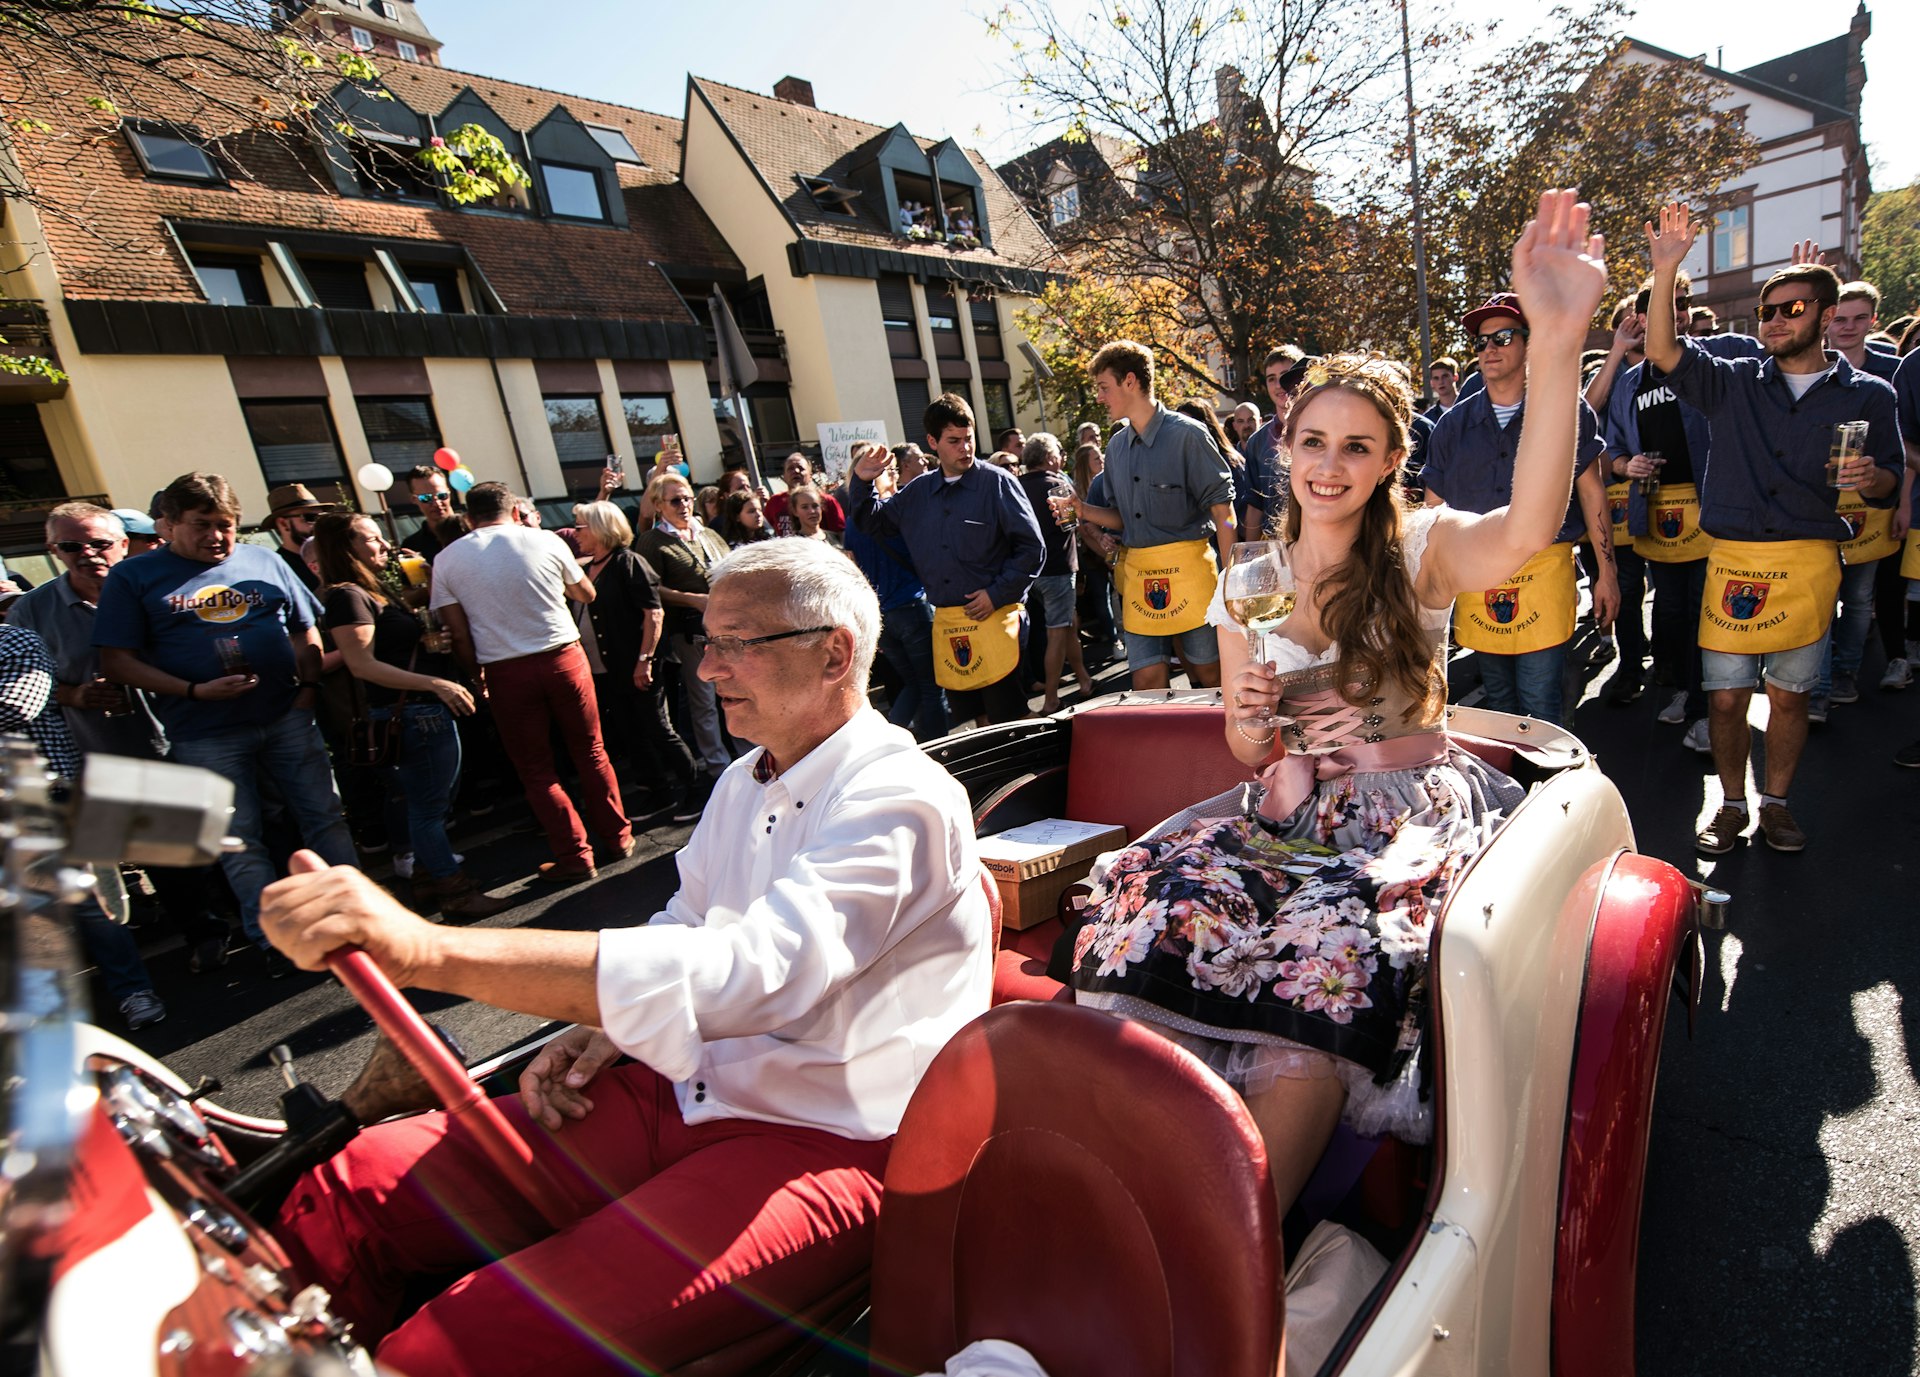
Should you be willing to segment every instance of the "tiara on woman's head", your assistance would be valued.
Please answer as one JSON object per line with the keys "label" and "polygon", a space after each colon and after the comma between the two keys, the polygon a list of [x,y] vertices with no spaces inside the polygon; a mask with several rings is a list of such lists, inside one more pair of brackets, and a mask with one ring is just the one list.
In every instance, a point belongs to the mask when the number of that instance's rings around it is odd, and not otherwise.
{"label": "tiara on woman's head", "polygon": [[1303,377],[1304,389],[1315,389],[1334,384],[1350,384],[1372,393],[1394,409],[1410,414],[1414,403],[1410,373],[1398,361],[1376,354],[1345,353],[1318,358],[1307,367]]}

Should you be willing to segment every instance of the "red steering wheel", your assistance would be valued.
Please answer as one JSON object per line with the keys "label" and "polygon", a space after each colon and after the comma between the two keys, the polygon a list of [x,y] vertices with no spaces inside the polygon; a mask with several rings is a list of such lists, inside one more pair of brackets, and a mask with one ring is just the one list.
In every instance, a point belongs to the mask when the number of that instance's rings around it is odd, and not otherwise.
{"label": "red steering wheel", "polygon": [[536,1158],[526,1140],[491,1100],[485,1097],[459,1061],[368,954],[357,947],[338,949],[327,956],[327,965],[433,1091],[446,1113],[466,1124],[493,1163],[511,1178],[522,1182],[527,1196],[550,1226],[561,1230],[579,1216],[542,1160]]}

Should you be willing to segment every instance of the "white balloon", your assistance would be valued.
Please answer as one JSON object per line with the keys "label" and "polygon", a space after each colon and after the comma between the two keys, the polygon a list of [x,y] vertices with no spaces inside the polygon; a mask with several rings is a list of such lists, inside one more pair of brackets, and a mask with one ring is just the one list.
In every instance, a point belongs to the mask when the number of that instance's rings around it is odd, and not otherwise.
{"label": "white balloon", "polygon": [[391,488],[396,478],[390,469],[380,463],[369,463],[358,470],[356,477],[360,486],[367,490],[375,492],[383,492]]}

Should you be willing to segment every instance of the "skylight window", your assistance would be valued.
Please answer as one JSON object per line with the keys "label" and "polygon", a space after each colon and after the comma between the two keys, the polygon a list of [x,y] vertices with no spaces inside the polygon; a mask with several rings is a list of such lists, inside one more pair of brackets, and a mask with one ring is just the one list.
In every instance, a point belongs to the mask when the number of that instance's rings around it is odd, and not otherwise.
{"label": "skylight window", "polygon": [[614,161],[644,166],[643,160],[634,148],[624,131],[614,127],[591,124],[585,124],[586,130]]}
{"label": "skylight window", "polygon": [[149,177],[218,183],[226,178],[209,155],[198,143],[180,133],[159,128],[131,126],[127,130],[132,147]]}
{"label": "skylight window", "polygon": [[799,179],[818,207],[828,214],[852,218],[858,214],[855,205],[862,193],[857,189],[839,185],[826,178],[801,175]]}

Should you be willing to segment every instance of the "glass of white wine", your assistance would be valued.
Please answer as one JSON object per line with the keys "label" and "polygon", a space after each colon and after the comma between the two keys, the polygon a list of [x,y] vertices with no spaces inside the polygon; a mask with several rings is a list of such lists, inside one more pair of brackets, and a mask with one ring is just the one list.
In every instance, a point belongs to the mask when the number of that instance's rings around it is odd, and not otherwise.
{"label": "glass of white wine", "polygon": [[1223,598],[1229,614],[1246,629],[1249,659],[1261,659],[1261,635],[1279,626],[1293,613],[1296,597],[1296,584],[1285,542],[1265,540],[1244,542],[1234,545],[1224,579]]}

